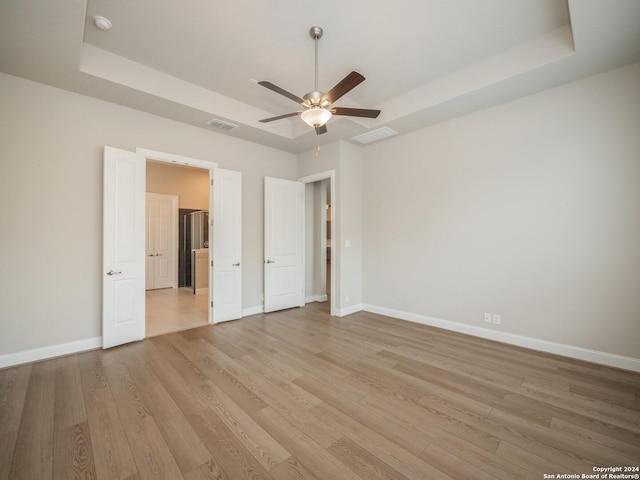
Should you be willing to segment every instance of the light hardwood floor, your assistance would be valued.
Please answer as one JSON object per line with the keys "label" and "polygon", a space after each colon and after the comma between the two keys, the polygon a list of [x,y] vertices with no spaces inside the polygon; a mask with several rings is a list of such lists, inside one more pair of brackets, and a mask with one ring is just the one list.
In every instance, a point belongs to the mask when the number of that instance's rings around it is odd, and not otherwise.
{"label": "light hardwood floor", "polygon": [[146,299],[146,317],[145,334],[147,338],[206,325],[208,324],[208,295],[194,295],[191,289],[185,288],[167,288],[169,289],[148,290],[145,295]]}
{"label": "light hardwood floor", "polygon": [[0,371],[0,479],[197,479],[355,480],[386,479],[542,479],[544,475],[593,473],[594,466],[611,467],[640,465],[640,375],[522,349],[363,312],[343,318],[329,317],[324,303],[161,336],[105,351],[93,351]]}

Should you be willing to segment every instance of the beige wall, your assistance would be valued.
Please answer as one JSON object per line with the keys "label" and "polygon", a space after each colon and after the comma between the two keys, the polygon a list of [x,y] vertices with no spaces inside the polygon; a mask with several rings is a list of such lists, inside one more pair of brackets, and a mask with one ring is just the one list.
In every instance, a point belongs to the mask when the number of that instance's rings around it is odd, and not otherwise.
{"label": "beige wall", "polygon": [[180,166],[176,166],[168,163],[164,163],[147,161],[146,168],[146,191],[150,193],[156,193],[174,195],[178,195],[178,208],[192,209],[209,210],[209,188],[210,184],[209,171],[203,169]]}
{"label": "beige wall", "polygon": [[92,98],[57,89],[0,73],[0,219],[0,356],[32,349],[42,349],[72,342],[83,342],[101,337],[102,239],[102,153],[104,144],[132,151],[139,147],[216,162],[222,168],[242,171],[243,176],[243,308],[260,307],[263,288],[263,179],[265,175],[290,179],[296,179],[296,156],[269,148]]}
{"label": "beige wall", "polygon": [[[640,160],[640,63],[621,68],[364,148],[364,303],[386,308],[619,355],[640,359]],[[483,311],[502,314],[500,327],[483,323]]]}

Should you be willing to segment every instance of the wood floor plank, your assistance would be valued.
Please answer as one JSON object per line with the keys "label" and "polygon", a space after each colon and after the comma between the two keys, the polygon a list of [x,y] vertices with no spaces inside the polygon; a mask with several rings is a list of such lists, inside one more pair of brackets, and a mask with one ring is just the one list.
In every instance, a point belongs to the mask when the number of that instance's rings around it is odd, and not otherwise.
{"label": "wood floor plank", "polygon": [[149,416],[141,419],[134,423],[125,425],[125,430],[132,453],[134,457],[141,480],[154,479],[179,480],[183,478],[179,468],[164,439],[153,418]]}
{"label": "wood floor plank", "polygon": [[403,475],[351,440],[345,436],[333,443],[327,450],[339,459],[352,470],[364,479],[379,480],[410,480]]}
{"label": "wood floor plank", "polygon": [[267,471],[291,455],[285,448],[256,422],[250,415],[245,412],[229,397],[213,383],[209,383],[200,387],[194,392],[204,396],[211,409],[215,412],[229,430],[262,465]]}
{"label": "wood floor plank", "polygon": [[291,456],[270,471],[270,474],[273,476],[274,480],[322,480],[305,468],[295,457]]}
{"label": "wood floor plank", "polygon": [[55,363],[56,369],[55,414],[55,421],[56,429],[69,427],[84,423],[87,419],[82,389],[82,385],[77,356],[67,356],[56,359]]}
{"label": "wood floor plank", "polygon": [[32,368],[31,364],[23,366],[0,370],[0,460],[0,480],[8,480],[17,438],[23,411]]}
{"label": "wood floor plank", "polygon": [[264,365],[260,361],[248,356],[241,358],[241,363],[253,373],[253,377],[258,379],[263,386],[263,391],[266,386],[274,387],[278,392],[278,396],[295,402],[305,409],[309,409],[320,403],[321,400],[280,375],[279,373]]}
{"label": "wood floor plank", "polygon": [[420,452],[412,453],[398,443],[393,441],[372,429],[367,425],[358,421],[329,404],[324,403],[312,409],[312,413],[337,430],[350,437],[360,445],[408,478],[414,480],[453,480],[449,476],[419,458]]}
{"label": "wood floor plank", "polygon": [[640,459],[640,442],[632,443],[623,440],[615,436],[605,435],[560,419],[553,418],[550,426],[551,430],[555,430],[569,434],[571,438],[580,439],[594,445],[597,449],[599,446],[620,455],[620,460],[626,458],[631,466]]}
{"label": "wood floor plank", "polygon": [[387,416],[396,423],[408,426],[412,426],[414,430],[421,433],[424,438],[429,438],[429,442],[437,441],[433,436],[449,436],[448,434],[462,438],[466,438],[489,452],[494,452],[499,443],[500,439],[494,435],[479,427],[484,418],[468,413],[460,416],[457,411],[451,416],[439,410],[431,408],[424,404],[420,405],[407,401],[399,404],[387,396],[379,395],[368,395],[361,403],[381,416]]}
{"label": "wood floor plank", "polygon": [[13,480],[49,479],[53,478],[54,404],[52,400],[55,394],[55,361],[35,363],[32,367],[19,429],[16,441],[9,478]]}
{"label": "wood floor plank", "polygon": [[363,408],[359,401],[353,401],[342,395],[337,391],[329,389],[323,384],[317,382],[313,379],[304,377],[295,380],[297,384],[319,396],[326,403],[363,424],[368,425],[371,429],[380,433],[409,451],[418,454],[432,438],[413,428],[413,423],[403,422],[398,422],[386,415],[381,415],[373,409]]}
{"label": "wood floor plank", "polygon": [[558,368],[558,374],[566,378],[573,385],[583,386],[589,388],[594,389],[598,388],[605,392],[618,392],[621,394],[640,394],[640,386],[630,382],[610,377],[602,378],[599,374],[599,369],[588,373],[564,367]]}
{"label": "wood floor plank", "polygon": [[12,460],[18,433],[17,429],[14,431],[0,434],[0,459],[3,459],[0,462],[0,480],[8,480],[11,467],[12,467]]}
{"label": "wood floor plank", "polygon": [[[188,387],[193,393],[201,396],[229,429],[268,471],[290,455],[285,449],[257,424],[250,414],[246,411],[231,397],[206,376],[207,362],[197,358],[180,339],[174,337],[170,339],[176,348],[182,347],[181,356],[193,369],[197,369],[200,375],[204,375],[206,379]],[[234,361],[228,358],[229,362]]]}
{"label": "wood floor plank", "polygon": [[321,447],[270,407],[267,407],[258,414],[262,426],[269,431],[308,469],[314,472],[317,477],[322,479],[363,480],[363,478],[355,473],[327,450]]}
{"label": "wood floor plank", "polygon": [[184,333],[168,337],[190,363],[209,380],[218,386],[244,410],[248,412],[257,412],[266,406],[265,402],[257,393],[253,391],[250,385],[233,375],[227,365],[238,365],[238,361],[232,357],[230,357],[216,347],[204,341],[199,337],[192,335],[192,340],[186,340]]}
{"label": "wood floor plank", "polygon": [[104,365],[104,369],[120,418],[125,426],[131,424],[135,423],[151,416],[151,414],[145,402],[137,385],[131,376],[126,366],[121,362]]}
{"label": "wood floor plank", "polygon": [[32,365],[24,365],[22,366],[0,370],[0,434],[17,431],[20,424],[26,394],[32,369]]}
{"label": "wood floor plank", "polygon": [[162,434],[176,462],[183,473],[189,472],[201,465],[205,464],[211,459],[208,451],[200,439],[189,424],[187,418],[161,383],[153,373],[141,368],[131,361],[127,361],[129,356],[126,356],[125,361],[142,394],[143,399]]}
{"label": "wood floor plank", "polygon": [[53,470],[53,478],[60,479],[82,479],[89,480],[98,478],[95,468],[94,459],[94,454],[91,442],[89,426],[87,421],[79,424],[70,426],[56,426],[56,433]]}
{"label": "wood floor plank", "polygon": [[240,358],[244,358],[248,356],[255,359],[264,365],[279,373],[283,377],[291,381],[303,375],[304,373],[292,367],[291,365],[280,360],[273,354],[260,351],[254,348],[249,344],[242,341],[237,345],[246,353]]}
{"label": "wood floor plank", "polygon": [[640,413],[640,405],[637,400],[637,395],[632,392],[624,391],[616,391],[599,388],[593,388],[587,385],[582,384],[580,385],[571,384],[569,389],[570,393],[584,397],[597,399],[613,405],[617,405],[629,410],[634,410]]}
{"label": "wood floor plank", "polygon": [[168,343],[157,339],[162,337],[155,337],[154,344],[161,345],[164,351],[172,355],[182,365],[181,370],[192,379],[187,387],[192,394],[200,397],[219,417],[227,427],[267,470],[291,455],[283,448],[266,432],[256,424],[255,420],[213,382],[205,374],[189,357],[188,353],[179,348],[179,342],[174,338]]}
{"label": "wood floor plank", "polygon": [[[260,374],[264,369],[260,366],[254,370],[252,366],[256,366],[256,360],[251,361],[249,365],[245,365],[245,358],[236,361],[228,357],[224,362],[224,366],[230,373],[258,395],[264,400],[264,407],[270,406],[282,415],[287,417],[291,422],[322,446],[327,447],[342,435],[320,422],[308,413],[308,409],[319,403],[319,399],[291,382],[291,386],[297,389],[276,388],[287,379],[282,378],[274,384]],[[303,392],[305,395],[301,401],[295,396],[298,391]],[[312,406],[306,399],[308,398],[315,399]],[[253,418],[257,418],[257,411],[253,411]]]}
{"label": "wood floor plank", "polygon": [[258,460],[248,451],[211,408],[205,407],[199,412],[192,414],[189,420],[191,425],[205,444],[216,463],[217,469],[222,470],[230,480],[273,480],[271,476]]}
{"label": "wood floor plank", "polygon": [[534,410],[545,416],[549,416],[552,419],[557,418],[592,431],[616,438],[629,444],[633,444],[640,445],[640,432],[621,427],[610,423],[602,419],[602,417],[597,418],[572,410],[570,402],[559,402],[552,398],[550,402],[544,401],[549,397],[543,397],[545,400],[538,396],[526,394],[508,394],[505,398],[514,406],[510,411],[512,413],[519,411],[520,413]]}
{"label": "wood floor plank", "polygon": [[386,363],[381,366],[373,359],[370,361],[366,358],[360,358],[355,360],[336,353],[325,351],[317,355],[320,357],[341,364],[348,365],[352,373],[348,376],[344,378],[345,382],[356,385],[365,391],[384,391],[401,399],[407,398],[417,402],[423,395],[422,391],[404,382],[399,380],[385,371]]}
{"label": "wood floor plank", "polygon": [[212,459],[188,472],[184,476],[184,480],[231,480],[215,461]]}
{"label": "wood floor plank", "polygon": [[[531,477],[530,472],[520,465],[478,447],[471,442],[455,437],[449,437],[438,442],[437,447],[451,455],[460,459],[460,461],[472,466],[467,470],[474,471],[478,469],[489,474],[494,478],[503,480],[519,480]],[[438,450],[431,449],[429,452],[422,451],[421,458],[425,459],[432,455],[438,455]]]}
{"label": "wood floor plank", "polygon": [[548,474],[565,473],[570,472],[576,474],[585,468],[581,465],[577,467],[568,467],[563,464],[557,463],[552,452],[547,452],[533,451],[524,444],[522,449],[518,446],[506,441],[502,441],[496,451],[495,456],[516,464],[531,474],[522,478],[543,478],[544,474]]}
{"label": "wood floor plank", "polygon": [[575,438],[557,431],[553,431],[548,428],[543,427],[511,414],[494,409],[486,421],[500,424],[504,428],[523,436],[534,442],[555,450],[558,454],[557,458],[562,457],[565,461],[574,460],[574,469],[581,462],[584,469],[596,464],[603,465],[613,465],[614,458],[623,459],[619,454],[583,441],[575,443]]}
{"label": "wood floor plank", "polygon": [[492,475],[469,462],[434,444],[429,444],[419,456],[430,464],[454,478],[458,480],[493,480],[496,478]]}
{"label": "wood floor plank", "polygon": [[513,391],[561,409],[568,409],[574,412],[604,423],[617,427],[622,430],[628,429],[640,434],[640,416],[636,410],[631,410],[596,399],[543,387],[535,387],[530,385],[525,382],[520,388]]}
{"label": "wood floor plank", "polygon": [[[437,366],[408,359],[401,359],[401,361],[393,368],[401,372],[450,389],[461,394],[466,395],[479,401],[492,401],[496,399],[501,399],[509,391],[503,387],[490,384],[474,377],[465,375],[455,370],[449,370],[444,366]],[[394,356],[396,355],[389,352],[381,352],[381,355]]]}
{"label": "wood floor plank", "polygon": [[153,342],[144,342],[126,347],[137,350],[127,358],[127,363],[136,362],[133,371],[139,373],[136,378],[139,385],[158,380],[187,418],[192,414],[207,406],[205,401],[197,396],[192,395],[188,388],[190,377],[183,375],[181,368],[177,369],[173,365],[181,366],[179,362],[174,362],[175,359],[159,350]]}
{"label": "wood floor plank", "polygon": [[85,403],[96,472],[98,478],[126,479],[137,473],[137,467],[130,449],[128,440],[123,427],[121,418],[116,407],[100,358],[99,352],[95,351],[78,355],[79,366],[82,380]]}

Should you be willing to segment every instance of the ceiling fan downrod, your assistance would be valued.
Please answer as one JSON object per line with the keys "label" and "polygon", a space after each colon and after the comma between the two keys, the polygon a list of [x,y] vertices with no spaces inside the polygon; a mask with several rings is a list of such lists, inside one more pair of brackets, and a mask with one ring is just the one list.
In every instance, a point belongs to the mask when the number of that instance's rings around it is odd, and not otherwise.
{"label": "ceiling fan downrod", "polygon": [[323,33],[323,29],[318,26],[312,26],[309,31],[310,36],[314,39],[315,43],[315,76],[314,91],[318,92],[318,72],[319,68],[318,59],[318,40],[322,37]]}

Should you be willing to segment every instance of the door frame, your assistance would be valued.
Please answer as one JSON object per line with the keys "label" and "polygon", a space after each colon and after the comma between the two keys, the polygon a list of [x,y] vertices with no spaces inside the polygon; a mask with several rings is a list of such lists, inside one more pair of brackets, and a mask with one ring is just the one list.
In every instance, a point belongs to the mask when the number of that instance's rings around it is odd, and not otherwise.
{"label": "door frame", "polygon": [[[218,167],[217,163],[170,153],[158,151],[137,147],[135,152],[145,158],[145,176],[146,174],[146,161],[150,160],[183,166],[194,167],[204,169],[209,171],[209,212],[214,212],[213,189],[213,180],[215,176],[215,171]],[[208,323],[212,325],[215,321],[213,311],[213,291],[214,287],[213,278],[213,268],[209,267],[209,294]],[[209,220],[210,224],[209,233],[209,245],[213,245],[213,229],[211,224],[212,218],[211,214]],[[209,266],[214,260],[214,255],[213,248],[209,248]]]}
{"label": "door frame", "polygon": [[297,180],[304,184],[312,183],[323,180],[330,180],[331,207],[330,212],[331,229],[330,233],[331,255],[331,273],[330,304],[330,314],[333,316],[340,316],[336,305],[336,288],[337,290],[336,280],[337,270],[339,270],[340,255],[338,250],[338,227],[336,222],[338,207],[338,203],[336,200],[335,180],[336,174],[335,170],[330,170],[302,177]]}

